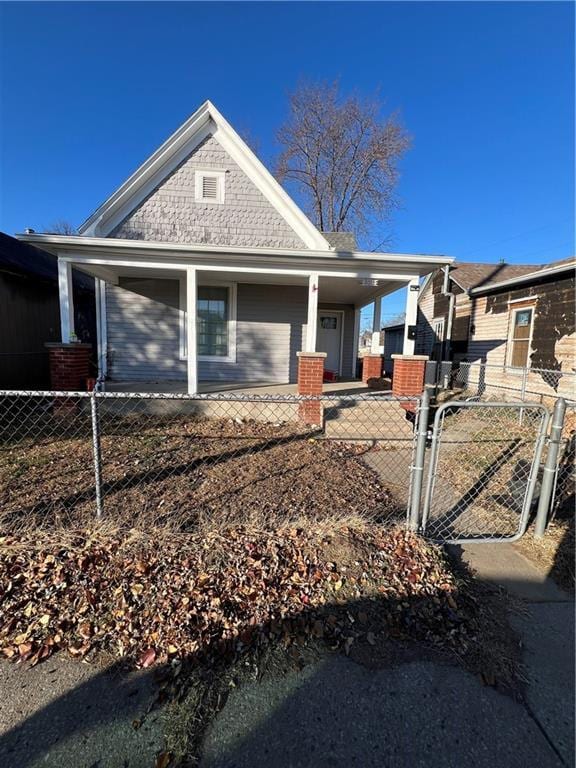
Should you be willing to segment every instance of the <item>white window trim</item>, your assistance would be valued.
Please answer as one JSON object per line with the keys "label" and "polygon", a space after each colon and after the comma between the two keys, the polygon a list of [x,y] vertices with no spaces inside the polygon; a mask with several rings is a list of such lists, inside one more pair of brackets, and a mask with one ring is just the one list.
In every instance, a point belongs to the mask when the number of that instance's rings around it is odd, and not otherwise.
{"label": "white window trim", "polygon": [[[237,347],[236,341],[237,329],[237,284],[233,283],[214,280],[206,280],[199,278],[198,283],[198,289],[207,286],[225,287],[229,289],[228,347],[228,356],[208,355],[198,355],[197,360],[207,362],[236,363]],[[186,279],[184,275],[179,281],[179,359],[183,361],[187,360],[186,327]]]}
{"label": "white window trim", "polygon": [[[508,331],[506,362],[506,368],[512,373],[521,374],[523,370],[528,368],[531,361],[533,331],[535,318],[536,302],[527,305],[511,308],[510,317],[510,323]],[[526,310],[531,310],[531,316],[530,331],[528,339],[528,351],[527,355],[526,366],[522,367],[512,365],[512,361],[514,338],[515,319],[517,314]]]}
{"label": "white window trim", "polygon": [[[225,180],[226,170],[215,170],[203,169],[195,171],[195,201],[205,204],[214,204],[218,205],[225,203]],[[217,199],[208,198],[204,198],[202,193],[203,189],[203,178],[207,176],[216,177],[217,181]]]}

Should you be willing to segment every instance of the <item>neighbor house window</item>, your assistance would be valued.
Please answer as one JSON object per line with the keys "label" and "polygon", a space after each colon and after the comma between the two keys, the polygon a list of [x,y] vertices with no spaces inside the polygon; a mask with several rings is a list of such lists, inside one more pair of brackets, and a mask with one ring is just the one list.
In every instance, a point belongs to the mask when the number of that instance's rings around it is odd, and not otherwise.
{"label": "neighbor house window", "polygon": [[225,184],[225,171],[215,170],[206,170],[204,171],[196,171],[195,176],[195,198],[196,202],[213,203],[220,204],[224,202]]}
{"label": "neighbor house window", "polygon": [[510,348],[509,355],[509,366],[517,368],[524,368],[528,366],[534,313],[534,309],[523,307],[513,310],[512,315],[512,320],[509,343]]}
{"label": "neighbor house window", "polygon": [[[211,360],[223,362],[235,362],[236,308],[236,284],[211,284],[209,285],[199,285],[197,289],[197,354],[199,360]],[[181,311],[180,336],[180,354],[183,359],[187,358],[186,294],[185,280],[181,280],[180,293],[180,307]]]}

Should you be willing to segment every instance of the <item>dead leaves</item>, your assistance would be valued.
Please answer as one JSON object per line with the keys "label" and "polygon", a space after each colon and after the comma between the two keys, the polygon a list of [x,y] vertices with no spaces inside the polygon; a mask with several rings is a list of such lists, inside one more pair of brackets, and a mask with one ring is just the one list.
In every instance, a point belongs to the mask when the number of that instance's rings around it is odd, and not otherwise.
{"label": "dead leaves", "polygon": [[149,541],[136,552],[126,552],[115,538],[104,544],[78,538],[76,549],[0,553],[0,650],[9,659],[37,664],[61,648],[77,659],[90,658],[93,652],[106,651],[143,669],[192,657],[207,665],[274,641],[297,648],[312,638],[349,653],[355,643],[377,644],[377,637],[421,639],[437,645],[467,642],[466,617],[456,595],[456,583],[437,550],[405,531],[375,527],[344,531],[347,557],[335,558],[338,541],[322,532],[292,528],[254,534],[239,526],[214,535],[223,551],[216,563],[211,557],[211,536],[199,538],[196,547],[181,551],[178,547]]}

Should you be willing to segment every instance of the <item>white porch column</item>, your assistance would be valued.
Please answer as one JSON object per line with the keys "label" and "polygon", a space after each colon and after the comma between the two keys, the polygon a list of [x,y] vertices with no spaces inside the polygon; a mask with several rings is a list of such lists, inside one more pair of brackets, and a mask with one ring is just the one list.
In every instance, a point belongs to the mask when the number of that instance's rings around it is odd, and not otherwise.
{"label": "white porch column", "polygon": [[197,354],[197,270],[193,267],[186,267],[186,321],[187,343],[187,368],[188,394],[196,394],[198,389]]}
{"label": "white porch column", "polygon": [[58,279],[60,312],[61,338],[61,343],[70,343],[72,336],[75,332],[74,321],[73,289],[72,276],[72,264],[59,258],[58,261]]}
{"label": "white porch column", "polygon": [[371,354],[377,354],[381,353],[380,335],[381,317],[381,297],[374,299],[373,327],[371,347]]}
{"label": "white porch column", "polygon": [[361,309],[355,309],[354,314],[354,332],[353,341],[351,376],[355,378],[357,374],[357,365],[359,341],[361,317]]}
{"label": "white porch column", "polygon": [[318,303],[319,281],[319,276],[316,274],[309,275],[308,298],[307,329],[306,335],[305,346],[305,352],[316,352],[317,328]]}
{"label": "white porch column", "polygon": [[408,327],[417,325],[417,312],[419,292],[419,278],[415,277],[408,282],[407,289],[406,307],[405,316],[404,332],[403,355],[414,355],[415,349],[415,339],[408,339]]}
{"label": "white porch column", "polygon": [[98,342],[98,376],[102,378],[106,377],[108,373],[108,329],[106,313],[106,283],[97,277],[94,282],[96,301],[96,335]]}

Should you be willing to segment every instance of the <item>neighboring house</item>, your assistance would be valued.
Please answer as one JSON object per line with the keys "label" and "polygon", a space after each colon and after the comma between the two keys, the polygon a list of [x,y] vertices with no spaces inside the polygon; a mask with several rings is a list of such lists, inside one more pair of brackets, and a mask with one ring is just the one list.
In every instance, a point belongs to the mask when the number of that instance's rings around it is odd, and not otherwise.
{"label": "neighboring house", "polygon": [[[58,267],[56,257],[0,232],[0,389],[48,389],[50,383],[46,342],[60,340],[60,315],[58,281]],[[80,340],[92,343],[96,342],[94,287],[93,278],[74,271],[73,281],[75,328]]]}
{"label": "neighboring house", "polygon": [[393,371],[393,362],[392,355],[402,353],[404,341],[404,323],[396,323],[392,325],[386,326],[382,329],[383,361],[383,365],[384,371],[387,375],[391,375]]}
{"label": "neighboring house", "polygon": [[416,353],[426,354],[436,361],[449,360],[488,364],[486,371],[487,383],[510,385],[518,381],[518,372],[523,368],[549,370],[559,374],[536,373],[532,375],[530,390],[539,392],[549,390],[574,398],[573,377],[561,377],[560,372],[571,373],[576,372],[576,342],[574,300],[576,259],[571,258],[541,266],[497,264],[455,263],[448,269],[437,270],[426,279],[419,293]]}
{"label": "neighboring house", "polygon": [[[419,279],[451,259],[439,257],[358,251],[350,233],[323,233],[317,230],[211,103],[207,101],[84,222],[77,236],[49,235],[22,235],[22,240],[40,245],[59,257],[62,340],[67,341],[74,328],[74,319],[67,308],[72,265],[97,278],[100,371],[113,385],[156,389],[173,382],[193,393],[215,384],[286,383],[297,380],[297,351],[326,352],[325,367],[345,378],[355,377],[361,308],[409,283],[407,315],[415,323]],[[403,351],[413,353],[414,342],[407,339]]]}

